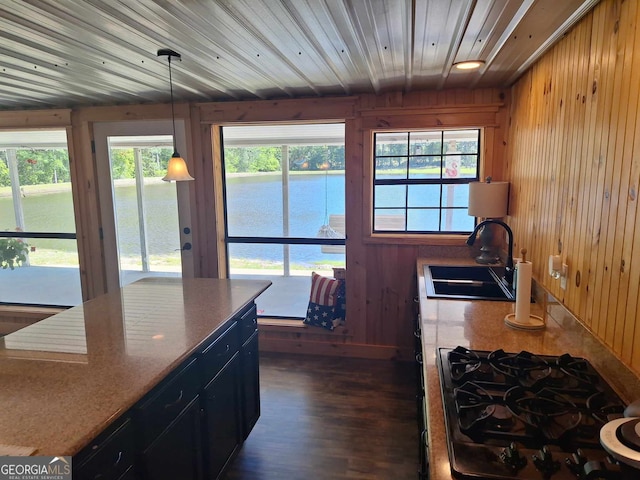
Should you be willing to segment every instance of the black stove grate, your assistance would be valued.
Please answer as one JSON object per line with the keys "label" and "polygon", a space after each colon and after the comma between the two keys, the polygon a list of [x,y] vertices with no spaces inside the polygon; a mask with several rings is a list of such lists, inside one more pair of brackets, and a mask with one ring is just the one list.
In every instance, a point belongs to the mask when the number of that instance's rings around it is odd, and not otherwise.
{"label": "black stove grate", "polygon": [[623,402],[587,360],[569,355],[553,356],[534,355],[528,352],[509,353],[502,351],[474,351],[459,347],[453,349],[439,348],[438,360],[452,473],[456,478],[471,479],[528,479],[547,478],[553,480],[597,478],[592,470],[602,467],[607,469],[607,475],[623,480],[640,478],[640,472],[629,473],[627,468],[610,462],[599,442],[599,430],[606,422],[622,416],[625,406]]}

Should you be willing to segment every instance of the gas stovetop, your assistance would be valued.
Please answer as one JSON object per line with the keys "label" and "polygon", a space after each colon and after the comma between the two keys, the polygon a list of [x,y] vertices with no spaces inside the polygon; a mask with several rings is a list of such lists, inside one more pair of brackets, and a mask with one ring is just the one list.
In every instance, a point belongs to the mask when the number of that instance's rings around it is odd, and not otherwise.
{"label": "gas stovetop", "polygon": [[473,351],[458,347],[454,349],[439,348],[438,361],[442,390],[450,462],[453,476],[463,479],[553,479],[607,479],[628,480],[640,478],[640,472],[613,461],[599,444],[600,427],[611,420],[622,417],[625,406],[618,396],[587,360],[568,355],[554,356],[535,355],[525,351],[519,353]]}

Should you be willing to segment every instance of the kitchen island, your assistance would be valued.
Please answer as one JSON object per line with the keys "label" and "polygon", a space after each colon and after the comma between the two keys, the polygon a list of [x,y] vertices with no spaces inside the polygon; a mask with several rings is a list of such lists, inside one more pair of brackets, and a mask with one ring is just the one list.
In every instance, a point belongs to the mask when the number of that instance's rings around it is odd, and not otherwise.
{"label": "kitchen island", "polygon": [[271,283],[267,281],[201,279],[150,278],[139,281],[48,318],[0,339],[0,444],[5,454],[12,454],[18,446],[23,454],[42,455],[76,455],[96,437],[127,412],[176,370],[195,359],[204,364],[208,360],[203,349],[215,343],[217,337],[233,328],[235,351],[242,340],[234,321],[241,314],[251,321],[250,328],[254,328],[255,312],[253,302]]}
{"label": "kitchen island", "polygon": [[[436,259],[420,258],[417,263],[421,342],[425,387],[429,472],[431,480],[452,480],[448,454],[442,397],[436,357],[438,348],[444,347],[453,348],[460,346],[470,349],[488,351],[502,349],[506,352],[519,352],[524,350],[541,355],[561,355],[567,352],[573,356],[586,358],[609,383],[626,403],[640,398],[640,382],[637,376],[626,367],[599,341],[558,305],[538,303],[532,306],[532,313],[546,316],[546,328],[538,331],[517,330],[504,324],[505,315],[514,311],[515,303],[498,301],[468,301],[447,299],[427,298],[423,271],[425,265],[471,265],[471,259],[440,258]],[[552,311],[553,316],[544,313]]]}

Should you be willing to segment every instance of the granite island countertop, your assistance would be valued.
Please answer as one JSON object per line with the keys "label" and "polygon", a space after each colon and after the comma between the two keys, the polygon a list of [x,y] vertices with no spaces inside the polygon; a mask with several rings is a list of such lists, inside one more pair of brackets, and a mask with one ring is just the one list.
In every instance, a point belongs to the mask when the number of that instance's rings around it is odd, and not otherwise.
{"label": "granite island countertop", "polygon": [[[470,349],[492,351],[500,348],[507,352],[517,352],[525,350],[535,354],[550,355],[560,355],[565,353],[586,358],[611,385],[625,402],[640,399],[640,379],[613,355],[611,351],[566,312],[562,315],[546,315],[542,303],[532,304],[532,313],[546,317],[546,328],[538,331],[517,330],[504,324],[504,316],[514,311],[515,303],[499,301],[473,301],[427,298],[423,270],[425,265],[470,265],[474,262],[469,259],[443,258],[420,258],[417,262],[417,270],[421,326],[421,336],[427,405],[427,416],[430,472],[430,480],[452,480],[448,455],[442,402],[436,356],[437,348],[462,346]],[[563,310],[561,306],[551,311]],[[551,310],[548,304],[546,310]]]}
{"label": "granite island countertop", "polygon": [[74,455],[141,398],[209,339],[222,331],[231,319],[270,285],[269,281],[165,278],[158,277],[141,280],[31,325],[0,339],[0,448],[9,451],[8,446],[24,447],[24,454],[43,455]]}

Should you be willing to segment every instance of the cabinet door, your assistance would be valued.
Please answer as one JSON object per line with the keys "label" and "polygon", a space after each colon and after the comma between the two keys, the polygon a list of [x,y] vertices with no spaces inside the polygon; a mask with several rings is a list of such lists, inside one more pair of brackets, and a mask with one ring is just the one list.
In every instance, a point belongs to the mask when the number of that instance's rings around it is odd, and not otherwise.
{"label": "cabinet door", "polygon": [[80,480],[117,480],[133,465],[135,448],[134,442],[133,428],[130,419],[126,418],[122,421],[117,422],[94,440],[84,451],[74,458],[73,463],[74,467],[73,478]]}
{"label": "cabinet door", "polygon": [[237,353],[232,358],[211,382],[205,387],[204,396],[205,428],[204,438],[205,442],[205,457],[207,468],[207,479],[212,480],[218,478],[228,461],[232,457],[241,441],[240,436],[239,367],[239,357]]}
{"label": "cabinet door", "polygon": [[196,397],[189,405],[149,447],[141,454],[140,467],[143,479],[150,480],[197,480],[201,479],[201,456],[200,414],[199,397]]}
{"label": "cabinet door", "polygon": [[242,360],[242,399],[243,421],[243,440],[246,439],[260,416],[260,396],[259,373],[259,360],[258,335],[257,330],[250,339],[243,346],[241,350]]}

